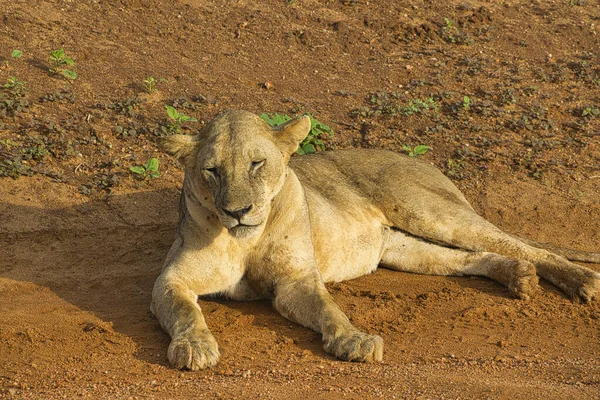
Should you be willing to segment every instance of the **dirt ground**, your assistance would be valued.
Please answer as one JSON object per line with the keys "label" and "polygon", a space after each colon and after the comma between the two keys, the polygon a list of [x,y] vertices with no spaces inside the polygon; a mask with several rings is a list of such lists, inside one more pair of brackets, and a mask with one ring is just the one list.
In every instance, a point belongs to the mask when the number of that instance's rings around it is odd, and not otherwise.
{"label": "dirt ground", "polygon": [[[157,0],[0,0],[0,84],[0,141],[0,398],[50,399],[59,398],[303,398],[600,399],[600,300],[586,305],[570,299],[546,282],[532,301],[514,300],[505,288],[487,279],[422,276],[381,270],[369,276],[328,287],[357,327],[382,336],[386,344],[383,364],[360,364],[337,361],[322,350],[319,335],[285,320],[266,302],[199,301],[208,323],[219,342],[222,356],[219,366],[201,373],[172,370],[165,357],[169,340],[149,311],[150,292],[175,233],[178,195],[183,174],[180,166],[156,150],[155,139],[171,131],[164,105],[168,104],[199,121],[183,123],[182,132],[192,133],[222,109],[240,108],[259,113],[310,114],[336,131],[334,137],[323,137],[327,149],[359,147],[384,148],[406,153],[404,146],[428,145],[432,149],[419,157],[436,165],[455,181],[482,215],[509,232],[566,247],[600,252],[600,3],[591,0],[489,1],[242,0],[227,2],[204,0],[161,1]],[[71,80],[50,71],[49,52],[64,47],[78,78]],[[128,168],[158,157],[160,178],[140,180]],[[157,91],[148,90],[143,81],[155,77]],[[14,49],[22,50],[22,58],[11,57]]]}

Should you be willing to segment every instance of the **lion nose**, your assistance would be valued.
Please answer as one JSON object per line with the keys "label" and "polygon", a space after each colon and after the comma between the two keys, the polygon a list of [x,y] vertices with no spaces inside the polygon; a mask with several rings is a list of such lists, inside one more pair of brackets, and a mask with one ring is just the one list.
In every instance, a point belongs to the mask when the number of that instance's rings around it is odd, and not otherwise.
{"label": "lion nose", "polygon": [[252,209],[252,205],[250,205],[246,207],[233,210],[229,210],[225,208],[223,208],[224,213],[231,217],[232,217],[238,220],[238,221]]}

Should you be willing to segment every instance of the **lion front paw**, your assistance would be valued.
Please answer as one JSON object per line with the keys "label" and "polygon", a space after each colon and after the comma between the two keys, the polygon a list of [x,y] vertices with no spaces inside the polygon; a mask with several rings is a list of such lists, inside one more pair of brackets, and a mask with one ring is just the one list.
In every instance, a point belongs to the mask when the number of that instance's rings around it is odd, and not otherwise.
{"label": "lion front paw", "polygon": [[517,298],[525,300],[529,300],[533,294],[537,291],[538,287],[539,279],[536,273],[536,269],[532,263],[525,261],[519,261],[514,271],[514,274],[509,283],[508,286],[509,291]]}
{"label": "lion front paw", "polygon": [[338,358],[349,361],[364,362],[378,362],[382,361],[383,351],[383,340],[380,336],[374,335],[370,335],[360,332],[353,332],[353,333],[342,335],[330,342],[325,344],[324,349],[329,353],[333,354]]}
{"label": "lion front paw", "polygon": [[216,365],[220,355],[217,342],[210,332],[206,332],[201,335],[190,338],[176,338],[171,341],[168,350],[168,359],[172,366],[179,369],[198,370],[207,368]]}

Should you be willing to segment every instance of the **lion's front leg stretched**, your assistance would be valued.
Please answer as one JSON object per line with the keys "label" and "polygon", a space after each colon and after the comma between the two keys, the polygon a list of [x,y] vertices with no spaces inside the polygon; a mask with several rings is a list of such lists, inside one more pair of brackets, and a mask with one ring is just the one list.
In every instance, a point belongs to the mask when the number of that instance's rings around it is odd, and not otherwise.
{"label": "lion's front leg stretched", "polygon": [[189,247],[185,246],[182,237],[177,237],[168,255],[164,267],[153,288],[151,310],[163,328],[172,338],[167,352],[169,361],[175,368],[194,370],[202,369],[216,365],[220,356],[217,343],[207,326],[199,305],[197,303],[198,296],[221,292],[239,283],[243,274],[242,268],[222,270],[221,265],[230,261],[221,259],[222,254],[209,251],[194,250],[202,245],[194,242],[195,235],[186,242]]}
{"label": "lion's front leg stretched", "polygon": [[207,326],[197,301],[197,295],[182,284],[173,283],[165,273],[159,277],[154,286],[152,304],[152,311],[165,331],[170,335],[171,339],[167,354],[169,362],[175,367],[181,369],[198,370],[216,365],[220,355],[217,343]]}
{"label": "lion's front leg stretched", "polygon": [[290,277],[279,282],[275,289],[274,306],[284,317],[323,334],[324,350],[341,359],[351,361],[367,362],[382,361],[383,349],[383,341],[381,337],[364,333],[354,327],[326,289],[319,275],[315,274],[301,279],[294,279]]}

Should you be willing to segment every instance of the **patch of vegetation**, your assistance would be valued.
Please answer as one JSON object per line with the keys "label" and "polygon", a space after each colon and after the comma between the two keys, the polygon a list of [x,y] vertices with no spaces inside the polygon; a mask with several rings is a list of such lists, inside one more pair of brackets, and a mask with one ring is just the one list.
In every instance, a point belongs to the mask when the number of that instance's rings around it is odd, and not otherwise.
{"label": "patch of vegetation", "polygon": [[202,107],[209,105],[213,105],[217,103],[216,99],[209,95],[206,96],[202,95],[196,95],[189,97],[180,97],[170,100],[167,104],[177,109],[184,109],[196,111]]}
{"label": "patch of vegetation", "polygon": [[11,76],[6,80],[8,81],[4,84],[4,88],[8,90],[14,96],[19,97],[24,96],[26,90],[26,86],[25,82],[21,81],[16,77],[15,76]]}
{"label": "patch of vegetation", "polygon": [[430,150],[432,150],[432,147],[425,145],[418,145],[413,148],[411,146],[407,145],[403,145],[402,148],[406,151],[410,157],[417,157],[425,154]]}
{"label": "patch of vegetation", "polygon": [[444,24],[441,29],[441,38],[449,43],[458,44],[464,44],[468,45],[473,44],[474,40],[468,33],[461,31],[456,27],[455,21],[449,18],[444,18]]}
{"label": "patch of vegetation", "polygon": [[168,116],[170,120],[167,125],[167,130],[171,133],[177,133],[181,131],[182,124],[186,122],[197,122],[197,119],[186,115],[177,111],[177,109],[169,105],[165,105],[167,112]]}
{"label": "patch of vegetation", "polygon": [[159,162],[157,158],[151,158],[145,165],[141,165],[130,167],[130,171],[135,174],[138,179],[144,180],[156,178],[160,177],[159,168]]}
{"label": "patch of vegetation", "polygon": [[136,112],[140,105],[144,103],[147,100],[140,98],[136,97],[134,98],[128,98],[124,100],[118,102],[105,105],[99,104],[96,106],[100,109],[107,109],[115,112],[118,114],[130,117],[135,117],[137,113]]}
{"label": "patch of vegetation", "polygon": [[143,80],[144,88],[148,94],[151,94],[157,91],[157,84],[167,82],[167,80],[163,78],[157,80],[153,77],[151,76],[149,77],[148,77]]}
{"label": "patch of vegetation", "polygon": [[54,102],[65,101],[73,104],[75,101],[73,94],[69,89],[60,89],[54,92],[44,95],[38,100],[41,102]]}
{"label": "patch of vegetation", "polygon": [[514,130],[520,130],[524,129],[530,131],[539,131],[552,132],[556,129],[553,121],[548,117],[547,113],[548,109],[539,104],[534,103],[519,117],[507,122],[508,127]]}
{"label": "patch of vegetation", "polygon": [[[322,140],[323,136],[327,135],[331,137],[335,134],[332,129],[327,125],[316,120],[310,113],[304,114],[310,118],[311,128],[307,136],[300,144],[296,152],[300,155],[309,154],[324,150],[325,146],[324,142]],[[271,126],[274,127],[282,124],[293,118],[287,115],[275,113],[271,114],[264,113],[259,116]]]}
{"label": "patch of vegetation", "polygon": [[110,192],[120,181],[120,180],[117,174],[111,171],[106,171],[99,173],[95,174],[89,181],[81,186],[79,192],[85,195],[91,196],[98,193],[99,191],[103,191]]}
{"label": "patch of vegetation", "polygon": [[0,116],[4,117],[9,116],[15,116],[27,110],[29,103],[25,98],[26,87],[25,82],[20,81],[17,77],[11,76],[3,86],[3,93],[0,93]]}
{"label": "patch of vegetation", "polygon": [[74,66],[74,62],[72,58],[67,55],[63,47],[59,49],[51,51],[48,61],[50,61],[51,65],[49,71],[55,74],[60,75],[70,80],[73,80],[77,78],[77,73],[65,67],[70,66]]}
{"label": "patch of vegetation", "polygon": [[10,177],[15,179],[23,175],[25,176],[29,176],[33,175],[34,171],[30,166],[23,162],[23,157],[21,154],[19,144],[9,139],[0,140],[0,177]]}
{"label": "patch of vegetation", "polygon": [[446,168],[447,166],[446,173],[447,175],[452,178],[459,179],[464,179],[465,176],[464,171],[464,167],[463,160],[461,159],[449,159],[448,158]]}
{"label": "patch of vegetation", "polygon": [[465,111],[467,111],[471,110],[471,100],[468,96],[464,96],[463,99],[462,106]]}
{"label": "patch of vegetation", "polygon": [[596,117],[600,116],[600,109],[596,106],[593,105],[590,105],[582,107],[581,112],[581,116],[588,119],[596,118]]}
{"label": "patch of vegetation", "polygon": [[399,108],[399,110],[405,115],[411,115],[423,112],[427,110],[434,110],[436,113],[439,109],[439,105],[432,96],[431,96],[423,100],[421,99],[415,99],[409,100],[408,104]]}
{"label": "patch of vegetation", "polygon": [[113,131],[118,138],[123,139],[129,139],[137,136],[138,131],[134,128],[127,128],[120,125],[116,125],[113,130]]}
{"label": "patch of vegetation", "polygon": [[408,116],[421,113],[430,110],[437,112],[439,111],[439,102],[432,96],[422,99],[418,98],[408,100],[408,102],[401,102],[404,97],[403,93],[395,92],[387,92],[383,91],[374,93],[369,96],[369,105],[351,111],[351,116],[360,116],[365,118],[376,117],[381,115],[388,116],[394,116],[398,114],[402,114]]}
{"label": "patch of vegetation", "polygon": [[[23,54],[20,50],[16,49],[13,49],[11,53],[11,58],[13,59],[17,59],[21,58]],[[4,67],[8,67],[9,66],[9,62],[6,58],[3,62]]]}
{"label": "patch of vegetation", "polygon": [[31,176],[38,172],[36,165],[41,161],[47,158],[50,154],[42,137],[38,136],[33,136],[19,142],[14,141],[10,139],[0,140],[0,153],[2,161],[0,163],[0,176],[10,177],[15,179],[21,176]]}

